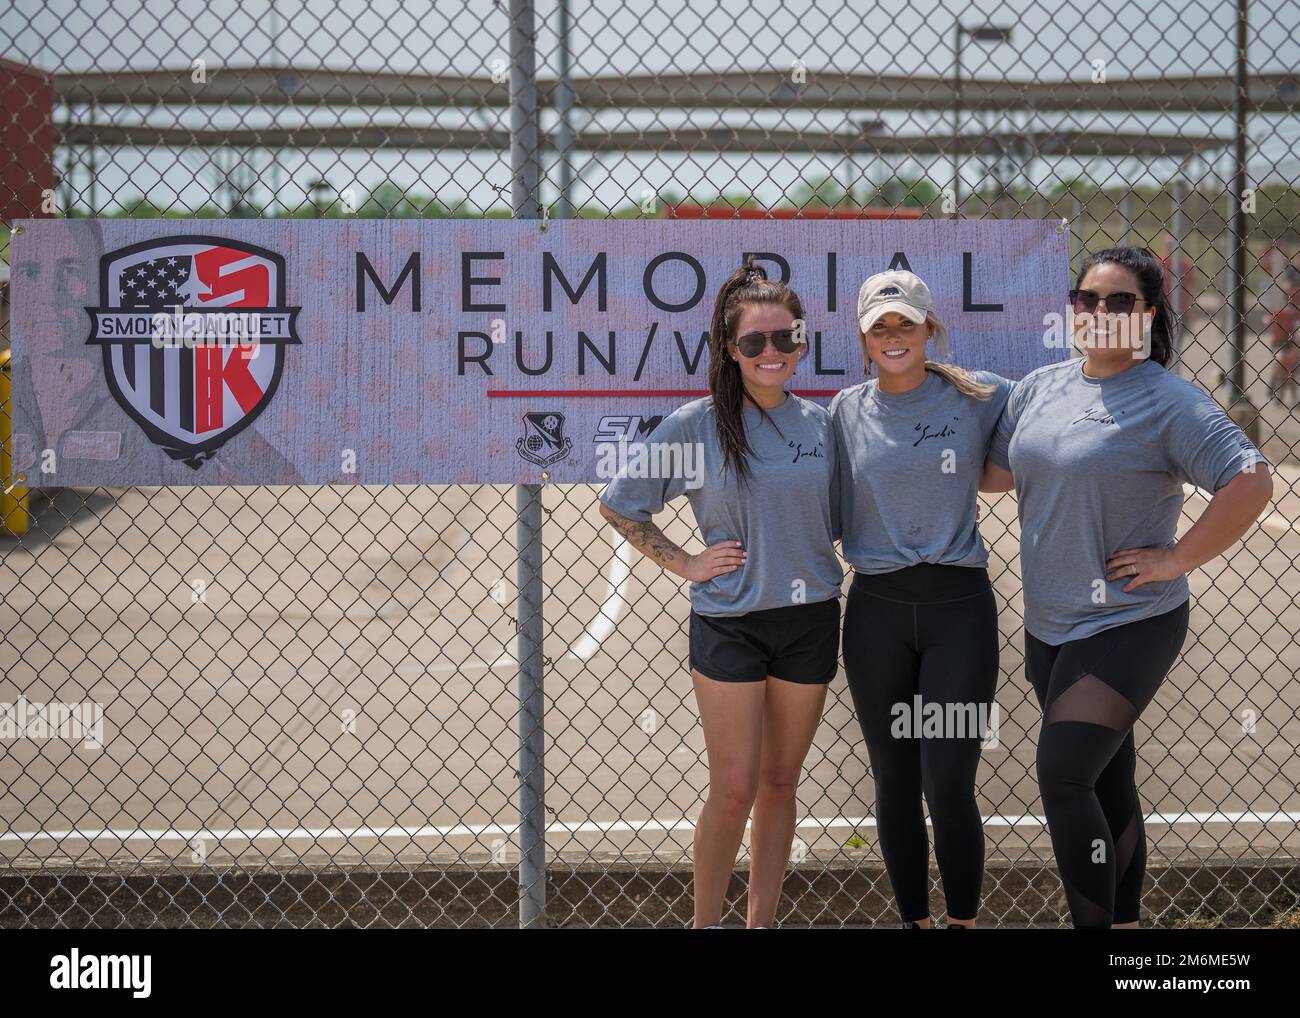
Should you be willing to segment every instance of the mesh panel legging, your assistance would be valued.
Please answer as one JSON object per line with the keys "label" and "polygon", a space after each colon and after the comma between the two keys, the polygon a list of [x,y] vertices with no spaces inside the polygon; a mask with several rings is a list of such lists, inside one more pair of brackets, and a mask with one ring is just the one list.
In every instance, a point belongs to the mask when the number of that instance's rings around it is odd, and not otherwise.
{"label": "mesh panel legging", "polygon": [[1037,751],[1037,770],[1043,807],[1074,927],[1099,928],[1138,920],[1146,857],[1143,812],[1135,781],[1136,754],[1133,727],[1176,661],[1188,631],[1188,602],[1165,613],[1109,629],[1080,640],[1050,646],[1025,632],[1027,675],[1044,710]]}
{"label": "mesh panel legging", "polygon": [[[950,919],[974,919],[978,910],[984,863],[984,837],[974,789],[982,738],[998,676],[997,604],[985,568],[922,564],[882,574],[855,573],[845,605],[843,651],[848,683],[868,751],[875,783],[878,837],[900,916],[905,923],[929,917],[929,848],[922,798],[923,791],[934,829],[935,851]],[[930,704],[939,704],[948,723],[939,732],[894,725],[914,715],[919,695],[924,719]]]}

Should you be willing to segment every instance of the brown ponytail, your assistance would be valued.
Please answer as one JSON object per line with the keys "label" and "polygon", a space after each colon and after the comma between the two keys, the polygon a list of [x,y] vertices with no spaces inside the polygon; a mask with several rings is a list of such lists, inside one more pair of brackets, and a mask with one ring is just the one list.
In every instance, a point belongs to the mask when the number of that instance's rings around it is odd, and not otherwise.
{"label": "brown ponytail", "polygon": [[[797,321],[804,318],[802,305],[797,295],[786,284],[769,281],[764,270],[749,257],[724,283],[716,298],[709,333],[709,386],[712,397],[718,437],[723,454],[723,472],[733,466],[740,481],[749,482],[750,472],[747,460],[750,449],[744,426],[743,410],[746,391],[738,362],[728,355],[728,348],[736,337],[736,329],[745,306],[756,304],[776,304],[786,307]],[[764,418],[771,420],[764,408],[758,407]]]}

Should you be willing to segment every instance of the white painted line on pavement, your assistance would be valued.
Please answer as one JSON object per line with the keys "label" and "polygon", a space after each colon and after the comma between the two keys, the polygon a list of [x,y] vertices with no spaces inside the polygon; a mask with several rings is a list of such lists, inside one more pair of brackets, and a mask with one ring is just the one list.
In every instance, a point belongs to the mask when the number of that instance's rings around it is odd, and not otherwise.
{"label": "white painted line on pavement", "polygon": [[609,531],[615,554],[611,561],[607,595],[595,619],[588,626],[582,637],[574,643],[568,656],[584,661],[590,658],[600,647],[604,639],[614,632],[624,609],[626,587],[632,573],[633,546],[621,535],[610,526]]}
{"label": "white painted line on pavement", "polygon": [[[513,836],[519,827],[494,824],[468,825],[446,825],[325,828],[189,829],[99,829],[0,833],[0,843],[78,840],[150,841],[177,840],[188,842],[201,838],[241,841],[309,839],[348,840],[359,837],[379,839],[392,838]],[[1300,824],[1300,812],[1278,810],[1252,811],[1156,813],[1146,815],[1145,823],[1161,825],[1224,823]],[[548,823],[546,833],[659,833],[694,830],[694,821],[687,818],[662,819]],[[808,818],[798,821],[798,828],[846,829],[875,828],[876,818]],[[981,818],[986,827],[1046,827],[1045,817],[1036,815],[995,815]]]}

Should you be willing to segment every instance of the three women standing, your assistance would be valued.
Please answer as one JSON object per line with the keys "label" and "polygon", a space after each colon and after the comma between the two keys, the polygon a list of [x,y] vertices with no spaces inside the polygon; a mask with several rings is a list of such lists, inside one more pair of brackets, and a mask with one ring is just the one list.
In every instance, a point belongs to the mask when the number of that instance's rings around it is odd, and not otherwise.
{"label": "three women standing", "polygon": [[[1261,453],[1203,390],[1168,371],[1172,330],[1159,265],[1148,252],[1122,247],[1089,257],[1073,292],[1075,338],[1086,355],[1036,370],[1019,383],[925,359],[927,340],[944,356],[946,335],[926,284],[910,272],[884,272],[864,282],[858,301],[859,340],[878,377],[838,393],[827,411],[784,390],[803,352],[803,309],[796,295],[748,262],[727,281],[717,299],[710,336],[709,397],[683,405],[654,429],[653,443],[702,450],[702,484],[692,488],[686,476],[614,479],[601,495],[601,513],[646,556],[691,582],[690,665],[708,752],[710,788],[695,834],[695,926],[717,926],[747,819],[753,813],[748,926],[772,926],[795,827],[795,788],[836,668],[841,572],[832,542],[842,535],[844,557],[855,569],[844,613],[844,658],[849,686],[874,773],[879,840],[904,927],[928,927],[928,840],[921,796],[929,806],[950,929],[975,925],[985,852],[974,781],[998,673],[997,611],[978,527],[976,491],[1016,490],[1020,519],[1027,675],[1045,712],[1038,745],[1038,778],[1048,825],[1075,926],[1136,925],[1146,853],[1132,728],[1176,660],[1188,629],[1188,572],[1226,550],[1247,531],[1271,498],[1272,482]],[[688,494],[707,549],[688,556],[650,521],[666,501]],[[1214,493],[1209,505],[1183,537],[1175,540],[1185,480]],[[1101,306],[1133,325],[1119,346],[1093,313]]]}

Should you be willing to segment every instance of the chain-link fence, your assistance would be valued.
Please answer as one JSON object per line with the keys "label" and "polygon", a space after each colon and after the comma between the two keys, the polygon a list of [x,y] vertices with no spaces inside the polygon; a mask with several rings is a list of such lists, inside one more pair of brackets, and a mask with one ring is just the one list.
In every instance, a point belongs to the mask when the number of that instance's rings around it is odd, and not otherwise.
{"label": "chain-link fence", "polygon": [[[1192,629],[1179,662],[1138,726],[1140,790],[1149,815],[1147,920],[1167,925],[1294,923],[1300,884],[1300,719],[1300,415],[1294,378],[1300,257],[1298,127],[1300,7],[1287,1],[1182,5],[1004,0],[985,9],[954,1],[878,4],[774,0],[729,4],[358,0],[329,4],[21,0],[0,15],[6,147],[0,197],[7,220],[32,215],[135,217],[493,216],[520,210],[520,139],[528,133],[525,54],[537,64],[537,168],[546,215],[597,217],[799,214],[1068,218],[1078,255],[1129,238],[1166,258],[1181,319],[1178,371],[1199,381],[1252,430],[1276,471],[1275,502],[1240,544],[1193,575]],[[686,660],[686,590],[602,526],[591,486],[58,489],[9,503],[0,574],[0,703],[76,707],[83,729],[0,738],[0,925],[514,925],[677,925],[690,918],[690,838],[708,775]],[[1033,772],[1038,706],[1024,677],[1015,501],[980,496],[1001,622],[1000,728],[978,772],[988,854],[985,924],[1057,925],[1067,921]],[[798,834],[779,917],[784,924],[872,925],[895,915],[876,840],[867,759],[842,675],[837,677],[800,786]],[[519,505],[541,497],[543,762],[521,764],[517,674]],[[702,547],[685,506],[663,529],[690,551]],[[542,798],[520,811],[521,766]],[[742,908],[747,857],[740,857],[730,909]],[[1184,527],[1207,503],[1190,493]]]}

